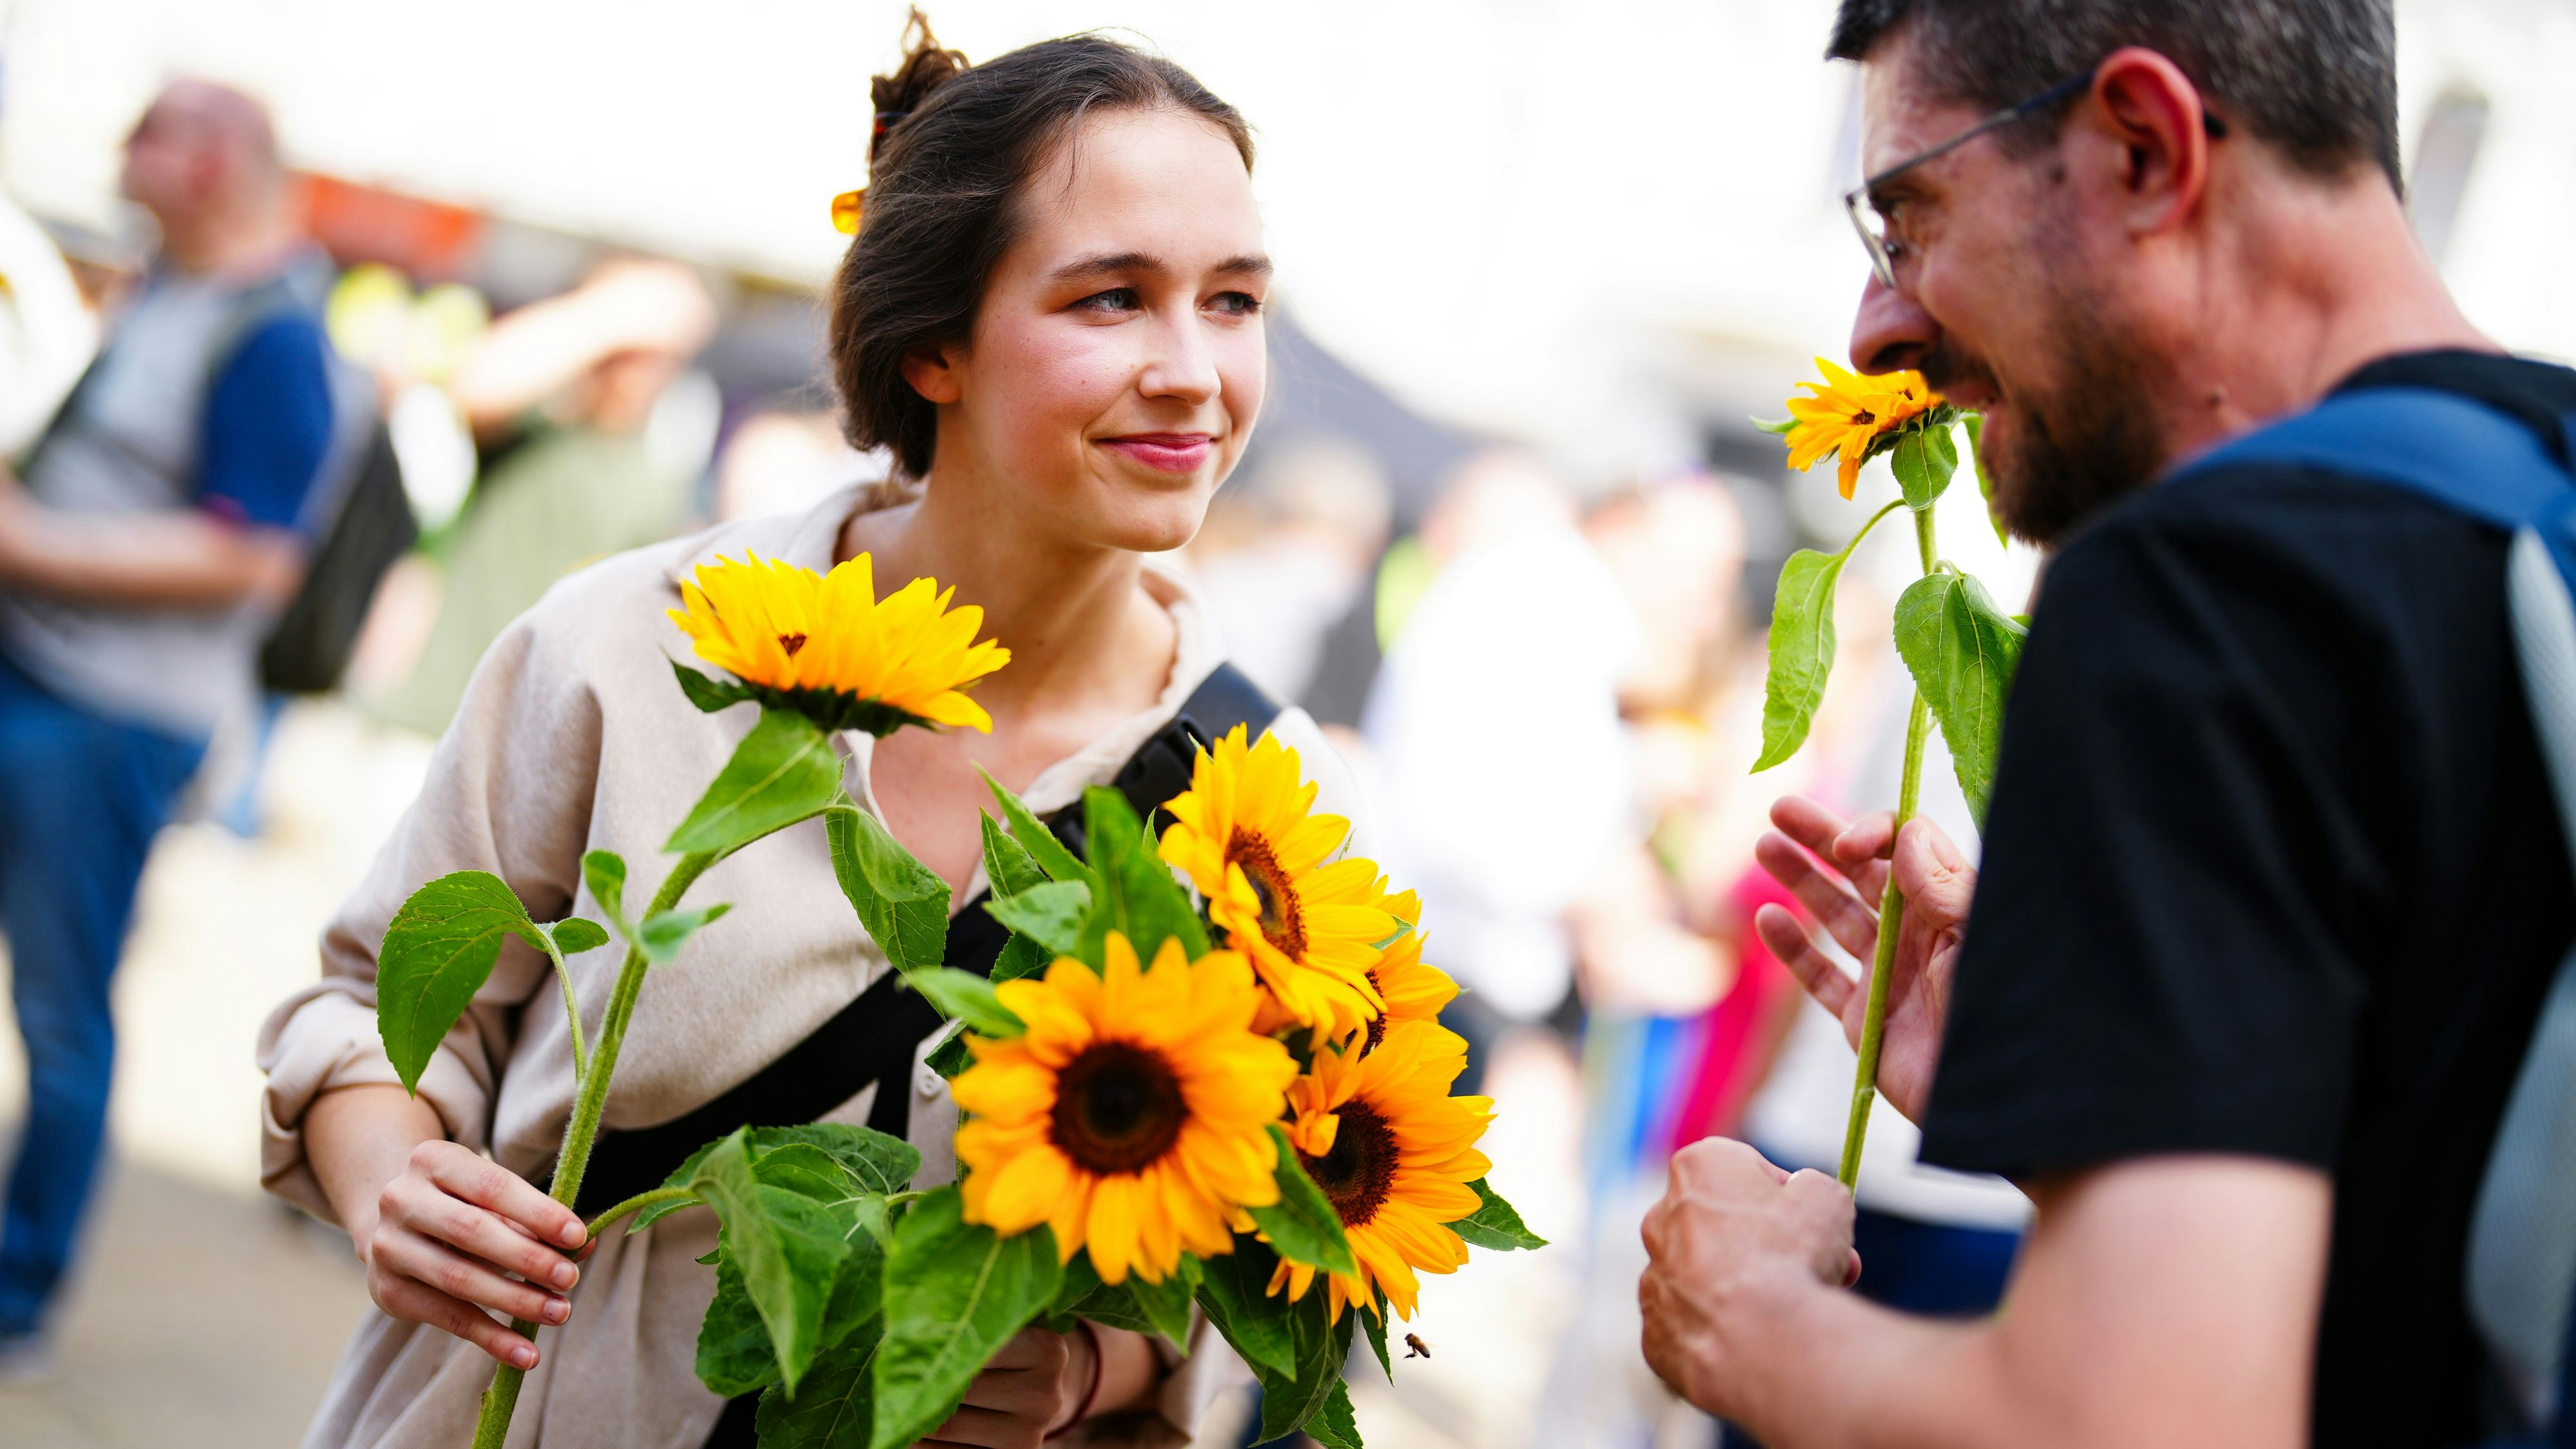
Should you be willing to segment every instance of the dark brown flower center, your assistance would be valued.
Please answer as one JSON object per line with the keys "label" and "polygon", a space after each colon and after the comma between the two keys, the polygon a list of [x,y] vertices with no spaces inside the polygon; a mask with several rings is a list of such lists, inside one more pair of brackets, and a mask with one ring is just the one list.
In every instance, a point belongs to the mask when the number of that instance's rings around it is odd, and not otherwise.
{"label": "dark brown flower center", "polygon": [[1242,867],[1261,906],[1260,922],[1263,935],[1276,949],[1293,959],[1302,959],[1307,947],[1295,891],[1267,841],[1237,827],[1231,834],[1224,854],[1232,862]]}
{"label": "dark brown flower center", "polygon": [[[1386,1012],[1382,1011],[1368,1022],[1362,1053],[1363,1057],[1374,1050],[1382,1043],[1387,1025]],[[1383,988],[1374,967],[1364,973],[1371,990],[1383,998]]]}
{"label": "dark brown flower center", "polygon": [[1371,1221],[1388,1196],[1398,1161],[1398,1149],[1391,1129],[1372,1107],[1356,1100],[1338,1109],[1339,1125],[1332,1149],[1321,1158],[1300,1154],[1301,1164],[1330,1200],[1344,1224],[1355,1228]]}
{"label": "dark brown flower center", "polygon": [[1050,1139],[1080,1168],[1097,1176],[1137,1172],[1163,1157],[1177,1141],[1187,1110],[1176,1074],[1161,1053],[1124,1042],[1101,1041],[1086,1049],[1060,1071]]}
{"label": "dark brown flower center", "polygon": [[1856,426],[1865,426],[1873,424],[1876,420],[1875,416],[1871,411],[1864,409],[1858,411],[1853,415],[1852,424]]}
{"label": "dark brown flower center", "polygon": [[797,654],[807,641],[808,637],[805,633],[790,633],[778,635],[779,641],[787,655],[791,658]]}

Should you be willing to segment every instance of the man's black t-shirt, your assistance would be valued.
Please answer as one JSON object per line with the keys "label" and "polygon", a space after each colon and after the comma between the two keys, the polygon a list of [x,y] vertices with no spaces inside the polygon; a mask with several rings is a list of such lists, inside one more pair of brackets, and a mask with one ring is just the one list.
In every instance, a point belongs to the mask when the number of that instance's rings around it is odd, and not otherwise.
{"label": "man's black t-shirt", "polygon": [[[2477,1438],[2480,1359],[2462,1289],[2467,1226],[2493,1138],[2553,972],[2576,935],[2576,881],[2521,691],[2504,592],[2506,534],[2393,486],[2316,469],[2247,465],[2144,491],[2091,523],[2049,568],[2009,707],[1978,886],[1922,1150],[1939,1165],[2029,1177],[2154,1153],[2245,1153],[2319,1166],[2334,1175],[2333,1240],[2314,1384],[2316,1444],[2453,1445]],[[2378,362],[2343,385],[2439,387],[2502,407],[2563,448],[2556,418],[2576,410],[2576,371],[2500,357],[2430,352]]]}

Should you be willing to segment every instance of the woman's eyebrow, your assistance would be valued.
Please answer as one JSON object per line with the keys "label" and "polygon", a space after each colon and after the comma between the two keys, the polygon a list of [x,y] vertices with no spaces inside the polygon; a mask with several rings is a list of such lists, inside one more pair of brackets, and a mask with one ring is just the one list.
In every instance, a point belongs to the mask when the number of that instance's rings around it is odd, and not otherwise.
{"label": "woman's eyebrow", "polygon": [[1127,273],[1164,273],[1169,268],[1158,258],[1144,252],[1130,251],[1116,254],[1097,254],[1080,258],[1057,269],[1052,275],[1055,281],[1072,281],[1087,280],[1107,275]]}
{"label": "woman's eyebrow", "polygon": [[[1057,282],[1086,281],[1109,275],[1134,274],[1167,275],[1173,269],[1157,256],[1138,250],[1113,254],[1097,254],[1080,258],[1057,269],[1051,276]],[[1275,270],[1270,258],[1257,254],[1243,254],[1223,260],[1211,269],[1212,274],[1267,277]]]}

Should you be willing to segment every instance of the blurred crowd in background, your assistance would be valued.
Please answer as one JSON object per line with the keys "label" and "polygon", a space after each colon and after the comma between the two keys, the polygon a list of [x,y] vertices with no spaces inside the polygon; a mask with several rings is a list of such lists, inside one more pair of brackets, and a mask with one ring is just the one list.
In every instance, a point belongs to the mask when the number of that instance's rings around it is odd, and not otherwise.
{"label": "blurred crowd in background", "polygon": [[[1376,804],[1358,848],[1421,887],[1430,956],[1468,988],[1454,1023],[1473,1045],[1470,1073],[1501,1101],[1494,1176],[1557,1247],[1427,1286],[1423,1371],[1360,1389],[1360,1419],[1373,1445],[1708,1444],[1717,1430],[1658,1387],[1636,1352],[1637,1223],[1674,1148],[1712,1133],[1747,1138],[1786,1166],[1834,1165],[1853,1066],[1838,1024],[1812,1006],[1748,928],[1759,904],[1787,899],[1752,862],[1770,801],[1795,790],[1856,811],[1893,799],[1906,697],[1883,622],[1911,562],[1892,534],[1864,547],[1844,585],[1835,680],[1807,751],[1756,778],[1769,585],[1791,548],[1842,537],[1894,488],[1874,464],[1855,504],[1782,467],[1776,443],[1713,404],[1684,409],[1680,445],[1626,450],[1519,435],[1350,361],[1305,329],[1294,285],[1271,318],[1272,396],[1256,441],[1185,555],[1238,661],[1266,689],[1327,724]],[[399,811],[483,648],[558,577],[604,555],[742,516],[802,508],[887,466],[845,445],[818,374],[821,308],[808,280],[420,191],[303,168],[290,132],[282,214],[332,267],[315,308],[368,432],[379,428],[416,542],[387,559],[329,688],[276,693],[202,775],[151,865],[118,1004],[127,1035],[111,1149],[211,1191],[249,1187],[257,1111],[248,1023],[313,970],[309,936]],[[269,1400],[184,1365],[186,1343],[129,1332],[118,1314],[179,1313],[170,1294],[119,1296],[114,1248],[153,1221],[111,1205],[83,1271],[93,1305],[56,1386],[0,1390],[0,1438],[12,1443],[158,1443],[119,1384],[135,1351],[174,1356],[160,1386],[207,1443],[274,1442],[297,1429],[360,1302],[355,1270],[307,1265],[269,1303],[323,1348]],[[153,266],[150,234],[22,203],[0,188],[0,452],[14,456],[39,436]],[[1864,1290],[1920,1310],[1969,1311],[1993,1301],[2028,1206],[2008,1185],[1915,1167],[1910,1126],[1882,1109],[1862,1179]],[[2485,98],[2436,104],[2421,140],[2447,238],[2488,113]],[[1973,490],[1953,489],[1944,539],[2001,596],[2027,594],[2036,563],[1993,537]],[[1945,762],[1926,767],[1927,809],[1963,842],[1975,835]],[[1784,394],[1804,360],[1777,346],[1757,354]],[[20,1115],[22,1075],[0,1069],[0,1123]],[[254,1213],[243,1232],[300,1234]]]}

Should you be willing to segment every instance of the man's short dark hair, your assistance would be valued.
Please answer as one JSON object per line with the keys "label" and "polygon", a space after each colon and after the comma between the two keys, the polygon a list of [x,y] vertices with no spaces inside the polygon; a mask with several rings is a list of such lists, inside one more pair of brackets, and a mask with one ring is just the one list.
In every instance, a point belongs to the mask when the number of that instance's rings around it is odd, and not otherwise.
{"label": "man's short dark hair", "polygon": [[2338,178],[2362,161],[2374,162],[2401,190],[2392,0],[1842,0],[1828,57],[1859,61],[1901,29],[1910,33],[1921,77],[1937,94],[1988,110],[2019,103],[2096,65],[2114,50],[2131,45],[2152,49],[2177,64],[2229,122],[2276,148],[2303,172]]}

